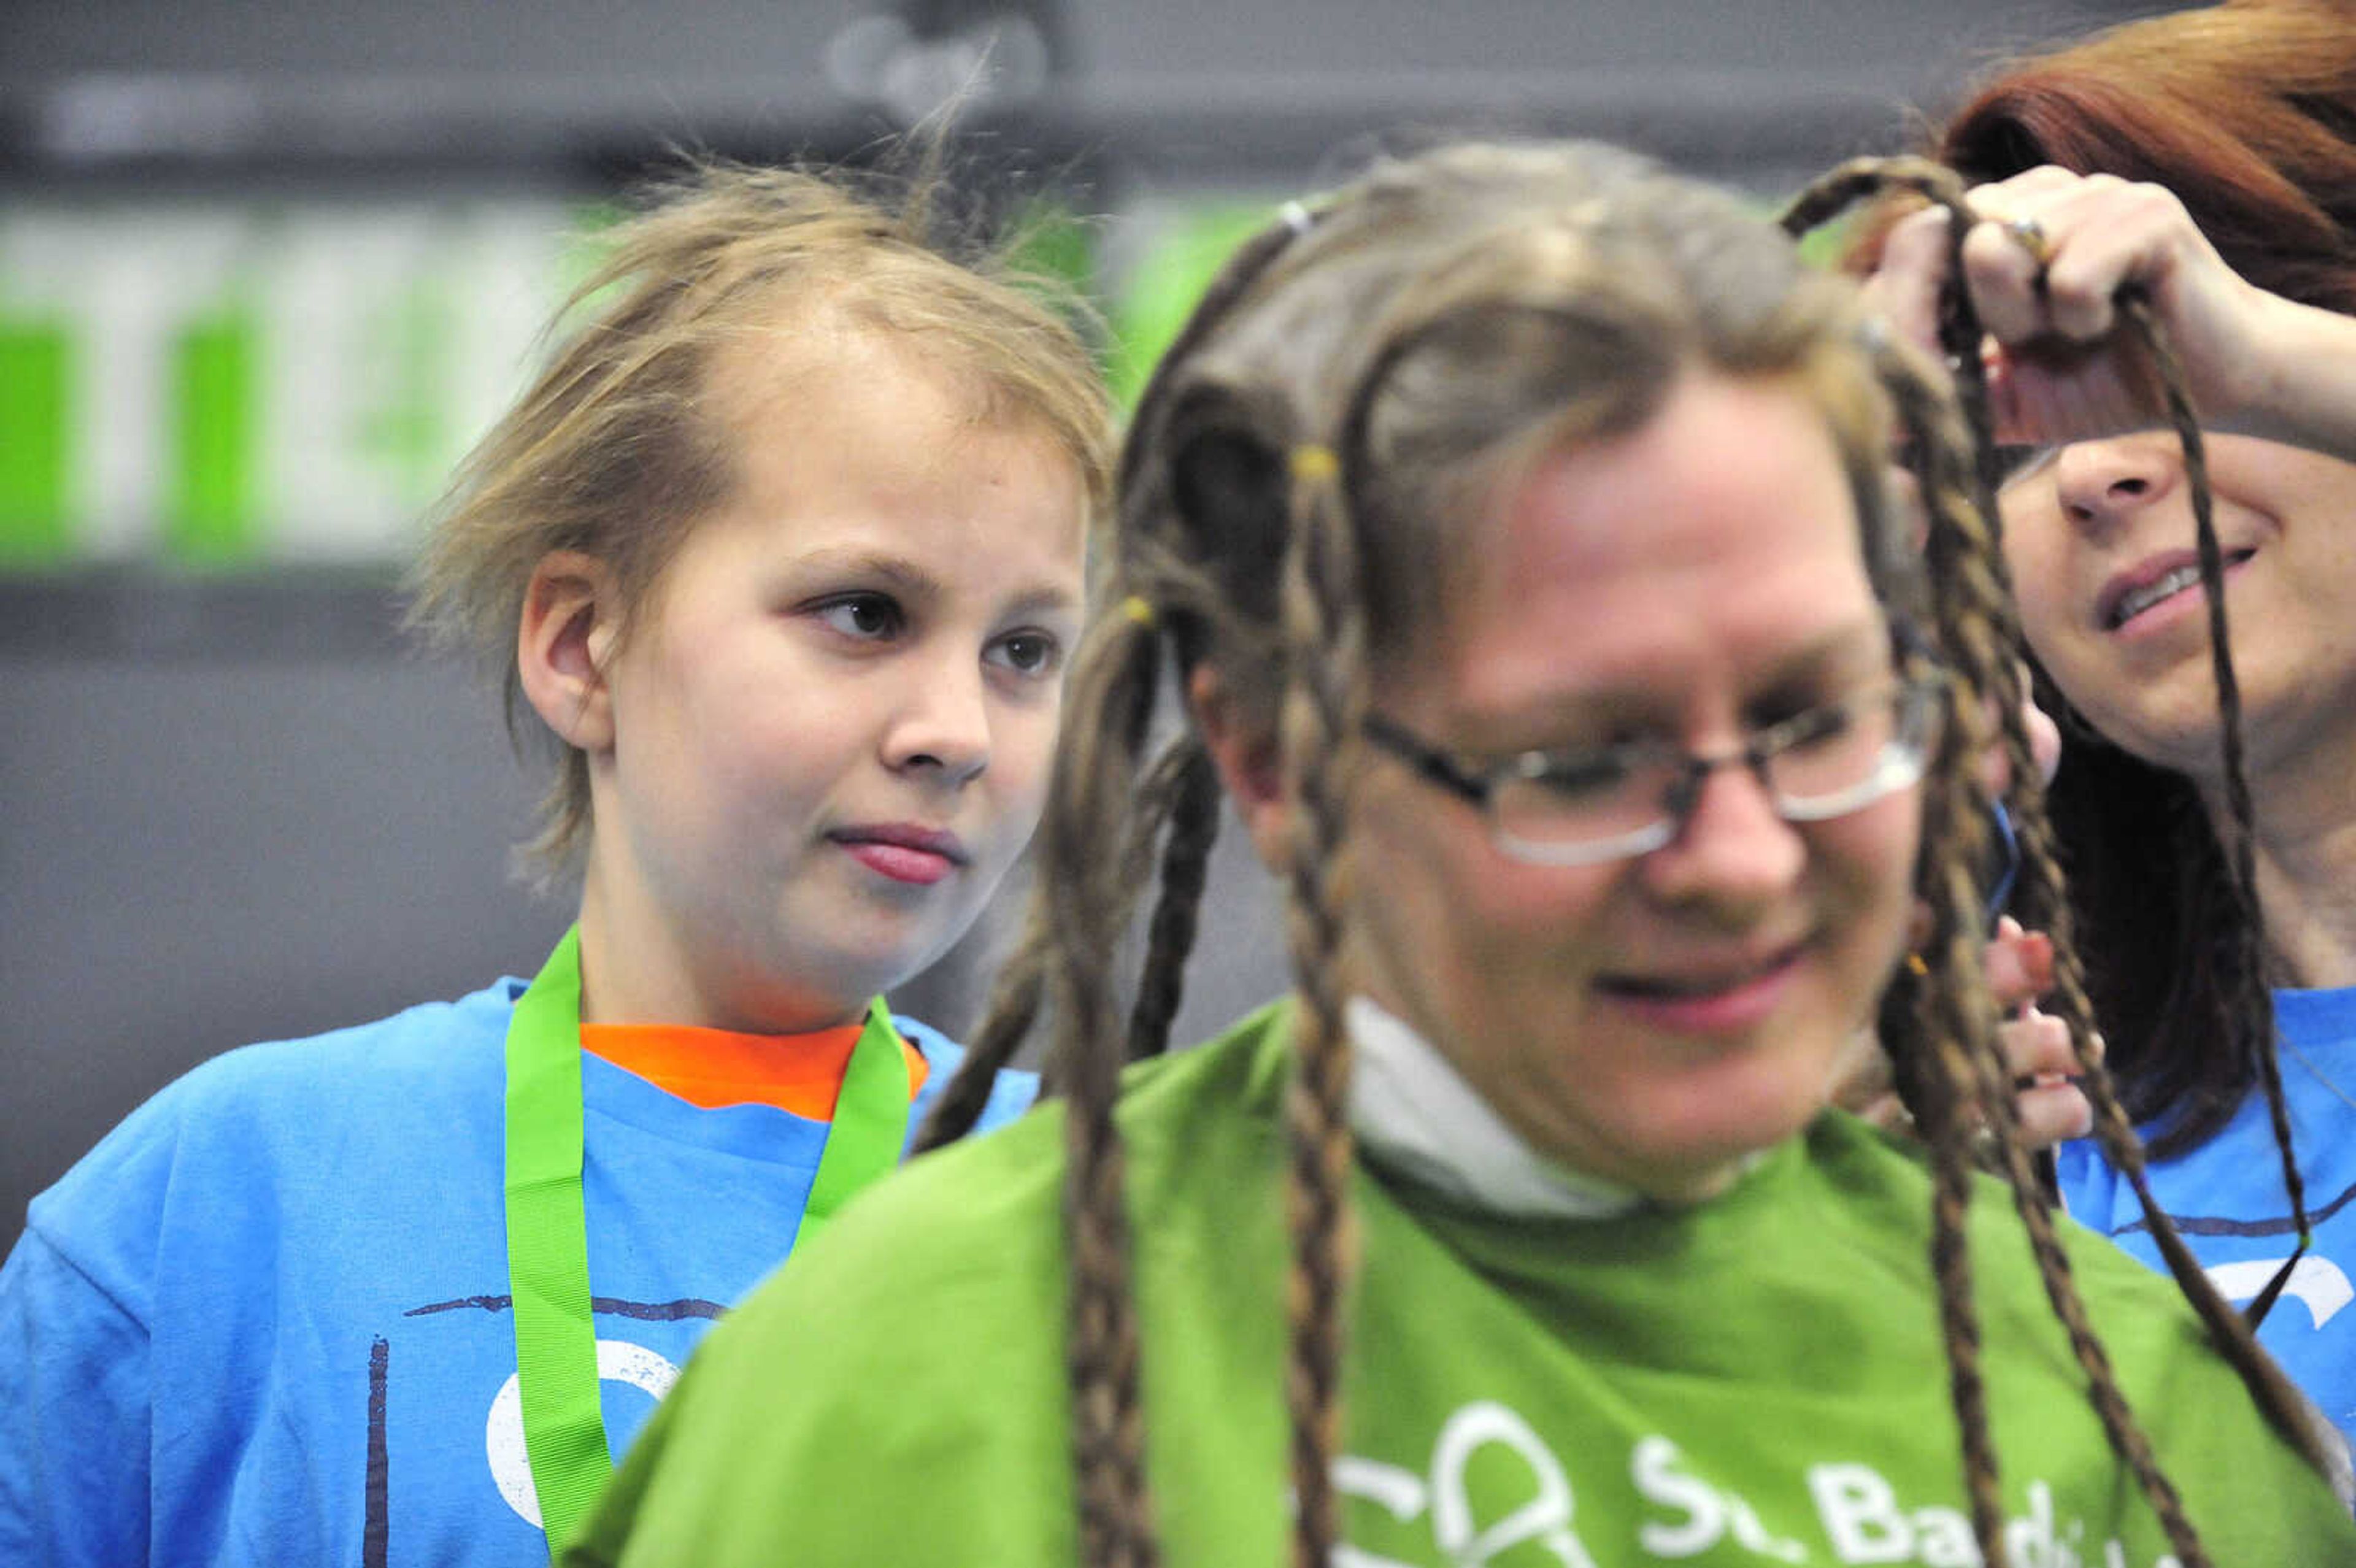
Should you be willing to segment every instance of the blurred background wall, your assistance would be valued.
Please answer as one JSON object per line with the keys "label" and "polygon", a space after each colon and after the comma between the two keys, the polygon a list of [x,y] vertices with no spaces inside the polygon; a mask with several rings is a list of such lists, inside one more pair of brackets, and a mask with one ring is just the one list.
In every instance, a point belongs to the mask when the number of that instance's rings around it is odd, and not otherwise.
{"label": "blurred background wall", "polygon": [[[522,893],[506,871],[530,804],[488,697],[405,650],[396,631],[398,568],[447,471],[525,376],[539,324],[582,264],[579,238],[628,182],[683,147],[749,158],[854,156],[969,82],[967,155],[978,179],[1068,214],[1055,254],[1107,304],[1114,374],[1133,380],[1225,248],[1280,199],[1345,175],[1382,136],[1404,131],[1528,131],[1613,138],[1773,199],[1844,155],[1901,148],[1912,108],[1939,108],[1975,66],[2014,47],[2164,5],[1993,0],[699,0],[505,5],[244,0],[15,0],[0,55],[0,1248],[15,1241],[26,1200],[147,1093],[195,1062],[245,1040],[305,1034],[533,969],[567,915]],[[1234,834],[1227,837],[1179,1038],[1192,1038],[1282,986],[1280,923]],[[959,950],[895,999],[956,1031],[969,1025],[1020,887]]]}

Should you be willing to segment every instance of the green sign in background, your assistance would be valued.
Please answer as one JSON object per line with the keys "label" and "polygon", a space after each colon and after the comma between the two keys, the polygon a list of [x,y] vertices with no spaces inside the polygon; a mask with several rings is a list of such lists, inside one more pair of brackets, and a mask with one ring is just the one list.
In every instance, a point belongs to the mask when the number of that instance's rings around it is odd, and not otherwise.
{"label": "green sign in background", "polygon": [[162,499],[165,548],[177,560],[197,565],[222,565],[249,557],[257,524],[260,418],[259,325],[249,310],[233,307],[193,322],[178,334],[171,347],[170,428],[167,478]]}
{"label": "green sign in background", "polygon": [[[300,541],[276,539],[273,529],[305,526],[272,490],[272,400],[270,333],[290,329],[268,317],[269,300],[252,275],[201,302],[164,338],[150,551],[158,561],[201,569],[261,565]],[[82,533],[91,499],[78,467],[92,452],[89,422],[121,411],[105,388],[84,384],[93,370],[81,325],[71,315],[19,301],[0,305],[0,571],[52,570],[122,547],[123,519],[107,524],[108,547]],[[1103,223],[1044,199],[1015,215],[1010,261],[1017,272],[1054,277],[1099,303],[1103,360],[1119,397],[1129,402],[1227,254],[1269,219],[1269,205],[1229,200],[1169,207],[1112,298],[1102,287]],[[467,280],[425,270],[392,296],[353,301],[372,317],[360,343],[370,384],[365,413],[350,433],[353,454],[423,514],[470,432],[455,429],[443,385],[456,363],[457,293]],[[594,237],[552,252],[549,300],[579,279],[595,251]],[[334,518],[310,522],[331,536]],[[593,222],[599,208],[572,213]]]}
{"label": "green sign in background", "polygon": [[0,571],[53,565],[71,551],[68,487],[72,454],[70,332],[62,319],[29,316],[0,319]]}

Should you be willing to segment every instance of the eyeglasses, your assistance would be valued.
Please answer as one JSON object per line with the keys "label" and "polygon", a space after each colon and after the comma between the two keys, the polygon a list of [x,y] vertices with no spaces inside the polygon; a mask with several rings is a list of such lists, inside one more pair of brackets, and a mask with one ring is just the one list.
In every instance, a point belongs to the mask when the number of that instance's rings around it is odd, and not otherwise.
{"label": "eyeglasses", "polygon": [[1740,763],[1759,780],[1779,816],[1787,822],[1818,822],[1848,814],[1920,781],[1937,741],[1944,711],[1944,681],[1925,677],[1885,681],[1751,732],[1738,750],[1704,756],[1663,741],[1646,740],[1592,749],[1529,752],[1483,763],[1430,744],[1394,720],[1374,714],[1364,721],[1367,739],[1413,767],[1420,777],[1481,807],[1500,851],[1525,863],[1561,867],[1589,865],[1647,853],[1670,842],[1683,827],[1713,770]]}

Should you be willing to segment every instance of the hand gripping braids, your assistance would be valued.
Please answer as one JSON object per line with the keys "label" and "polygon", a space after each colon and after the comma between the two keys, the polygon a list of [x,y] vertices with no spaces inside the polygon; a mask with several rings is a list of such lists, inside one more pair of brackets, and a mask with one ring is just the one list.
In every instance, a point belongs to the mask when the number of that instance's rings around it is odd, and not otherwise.
{"label": "hand gripping braids", "polygon": [[[1964,1221],[1977,1125],[1992,1127],[2055,1307],[2085,1364],[2095,1403],[2187,1564],[2204,1562],[2079,1309],[2033,1171],[2008,1137],[2015,1115],[1981,958],[1976,879],[1988,836],[1977,762],[1993,737],[2016,755],[2013,789],[2043,901],[2060,886],[2019,720],[2008,596],[1969,439],[1940,370],[1866,331],[1846,283],[1802,265],[1790,239],[1724,197],[1605,148],[1460,146],[1380,166],[1299,220],[1279,222],[1241,249],[1162,363],[1131,423],[1102,605],[1075,667],[1028,933],[967,1072],[983,1078],[1046,1010],[1051,1082],[1067,1097],[1070,1381],[1083,1560],[1127,1566],[1157,1562],[1114,1099],[1123,1059],[1161,1050],[1188,946],[1215,805],[1192,725],[1149,758],[1166,670],[1266,745],[1290,810],[1282,863],[1298,1004],[1286,1115],[1293,1562],[1323,1568],[1341,1538],[1333,1485],[1353,1265],[1349,1045],[1339,961],[1353,872],[1350,811],[1371,677],[1431,635],[1472,547],[1463,537],[1502,475],[1546,452],[1639,429],[1692,368],[1785,380],[1822,411],[1860,521],[1862,559],[1910,673],[1947,670],[1954,712],[1927,778],[1920,886],[1935,919],[1909,1104],[1928,1133],[1935,1172],[1933,1252],[1976,1535],[1987,1561],[2004,1561]],[[1162,888],[1126,1029],[1112,978],[1139,881],[1159,846]],[[1889,480],[1892,405],[1906,414],[1918,475],[1935,518],[1927,566]],[[2265,1399],[2269,1364],[2253,1351],[2237,1363]],[[930,1135],[942,1141],[963,1129],[947,1109]]]}
{"label": "hand gripping braids", "polygon": [[[1983,332],[1967,290],[1951,287],[1941,300],[1939,335],[1947,377],[1886,346],[1879,352],[1930,524],[1925,546],[1941,659],[1971,688],[1993,694],[1997,733],[2009,764],[2005,803],[2020,842],[2019,915],[2054,940],[2054,1008],[2065,1021],[2104,1150],[2128,1177],[2171,1273],[2275,1425],[2319,1467],[2323,1463],[2307,1404],[2254,1341],[2254,1325],[2288,1275],[2287,1265],[2244,1319],[2217,1291],[2147,1190],[2143,1150],[2094,1042],[2094,1025],[2040,769],[2031,758],[2017,654],[2023,645],[1998,536],[1995,494],[1999,470],[1980,347]],[[1981,1054],[1964,1081],[1994,1138],[2050,1297],[2089,1381],[2090,1397],[2115,1451],[2135,1473],[2185,1564],[2209,1561],[2123,1397],[2082,1306],[2028,1156],[2014,1137],[2013,1087],[2000,1058]],[[2239,704],[2223,622],[2222,571],[2199,429],[2162,334],[2141,300],[2126,299],[2123,313],[2148,348],[2165,391],[2169,421],[2184,444],[2221,704],[2236,877],[2247,939],[2258,941],[2248,792],[2242,765]],[[1962,182],[1949,170],[1921,159],[1858,159],[1829,173],[1792,201],[1783,221],[1796,235],[1826,222],[1857,201],[1901,191],[1948,211],[1952,276],[1961,277],[1960,245],[1976,218],[1964,204]],[[1890,1040],[1892,1050],[1959,1039],[1954,1008],[1974,985],[1958,973],[1959,955],[1976,969],[1977,920],[1969,899],[1933,897],[1931,974],[1912,985],[1918,1039]],[[2265,1081],[2304,1252],[2308,1228],[2277,1074],[2270,1060]],[[1993,1460],[1966,1415],[1964,1432],[1976,1513],[1993,1503]],[[1937,840],[1939,819],[1959,805],[1934,788],[1926,795],[1926,843]],[[1910,1104],[1936,1145],[1954,1131],[1932,1129],[1933,1116]],[[1897,1074],[1901,1089],[1922,1081],[1920,1063]],[[1958,713],[1960,732],[1979,715]],[[1948,1159],[1941,1148],[1942,1203]],[[1952,1337],[1960,1323],[1946,1303]]]}

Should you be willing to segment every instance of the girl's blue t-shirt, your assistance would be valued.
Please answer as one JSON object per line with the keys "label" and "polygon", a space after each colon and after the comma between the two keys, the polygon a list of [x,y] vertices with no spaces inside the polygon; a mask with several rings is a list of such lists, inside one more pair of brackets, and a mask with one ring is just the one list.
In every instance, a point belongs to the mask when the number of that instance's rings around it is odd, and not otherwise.
{"label": "girl's blue t-shirt", "polygon": [[[508,1277],[502,1180],[505,1032],[522,981],[508,979],[467,997],[308,1040],[249,1047],[210,1061],[155,1095],[31,1206],[26,1232],[0,1272],[0,1564],[318,1563],[540,1566],[549,1560],[523,1445]],[[829,1126],[768,1105],[701,1109],[597,1057],[584,1055],[584,1201],[605,1424],[616,1456],[635,1435],[702,1336],[792,1245]],[[937,1033],[901,1019],[930,1069],[910,1121],[917,1126],[962,1055]],[[1016,1115],[1036,1090],[1030,1073],[1001,1075],[984,1124]]]}
{"label": "girl's blue t-shirt", "polygon": [[[2335,1425],[2356,1440],[2356,989],[2277,990],[2274,999],[2281,1039],[2280,1071],[2314,1239],[2258,1334],[2261,1342]],[[2297,1236],[2265,1096],[2254,1090],[2221,1133],[2180,1157],[2150,1165],[2147,1175],[2154,1197],[2224,1296],[2244,1304],[2259,1293],[2295,1251]],[[2103,1233],[2156,1270],[2164,1267],[2133,1189],[2090,1138],[2062,1145],[2057,1161],[2062,1197],[2073,1219]]]}

